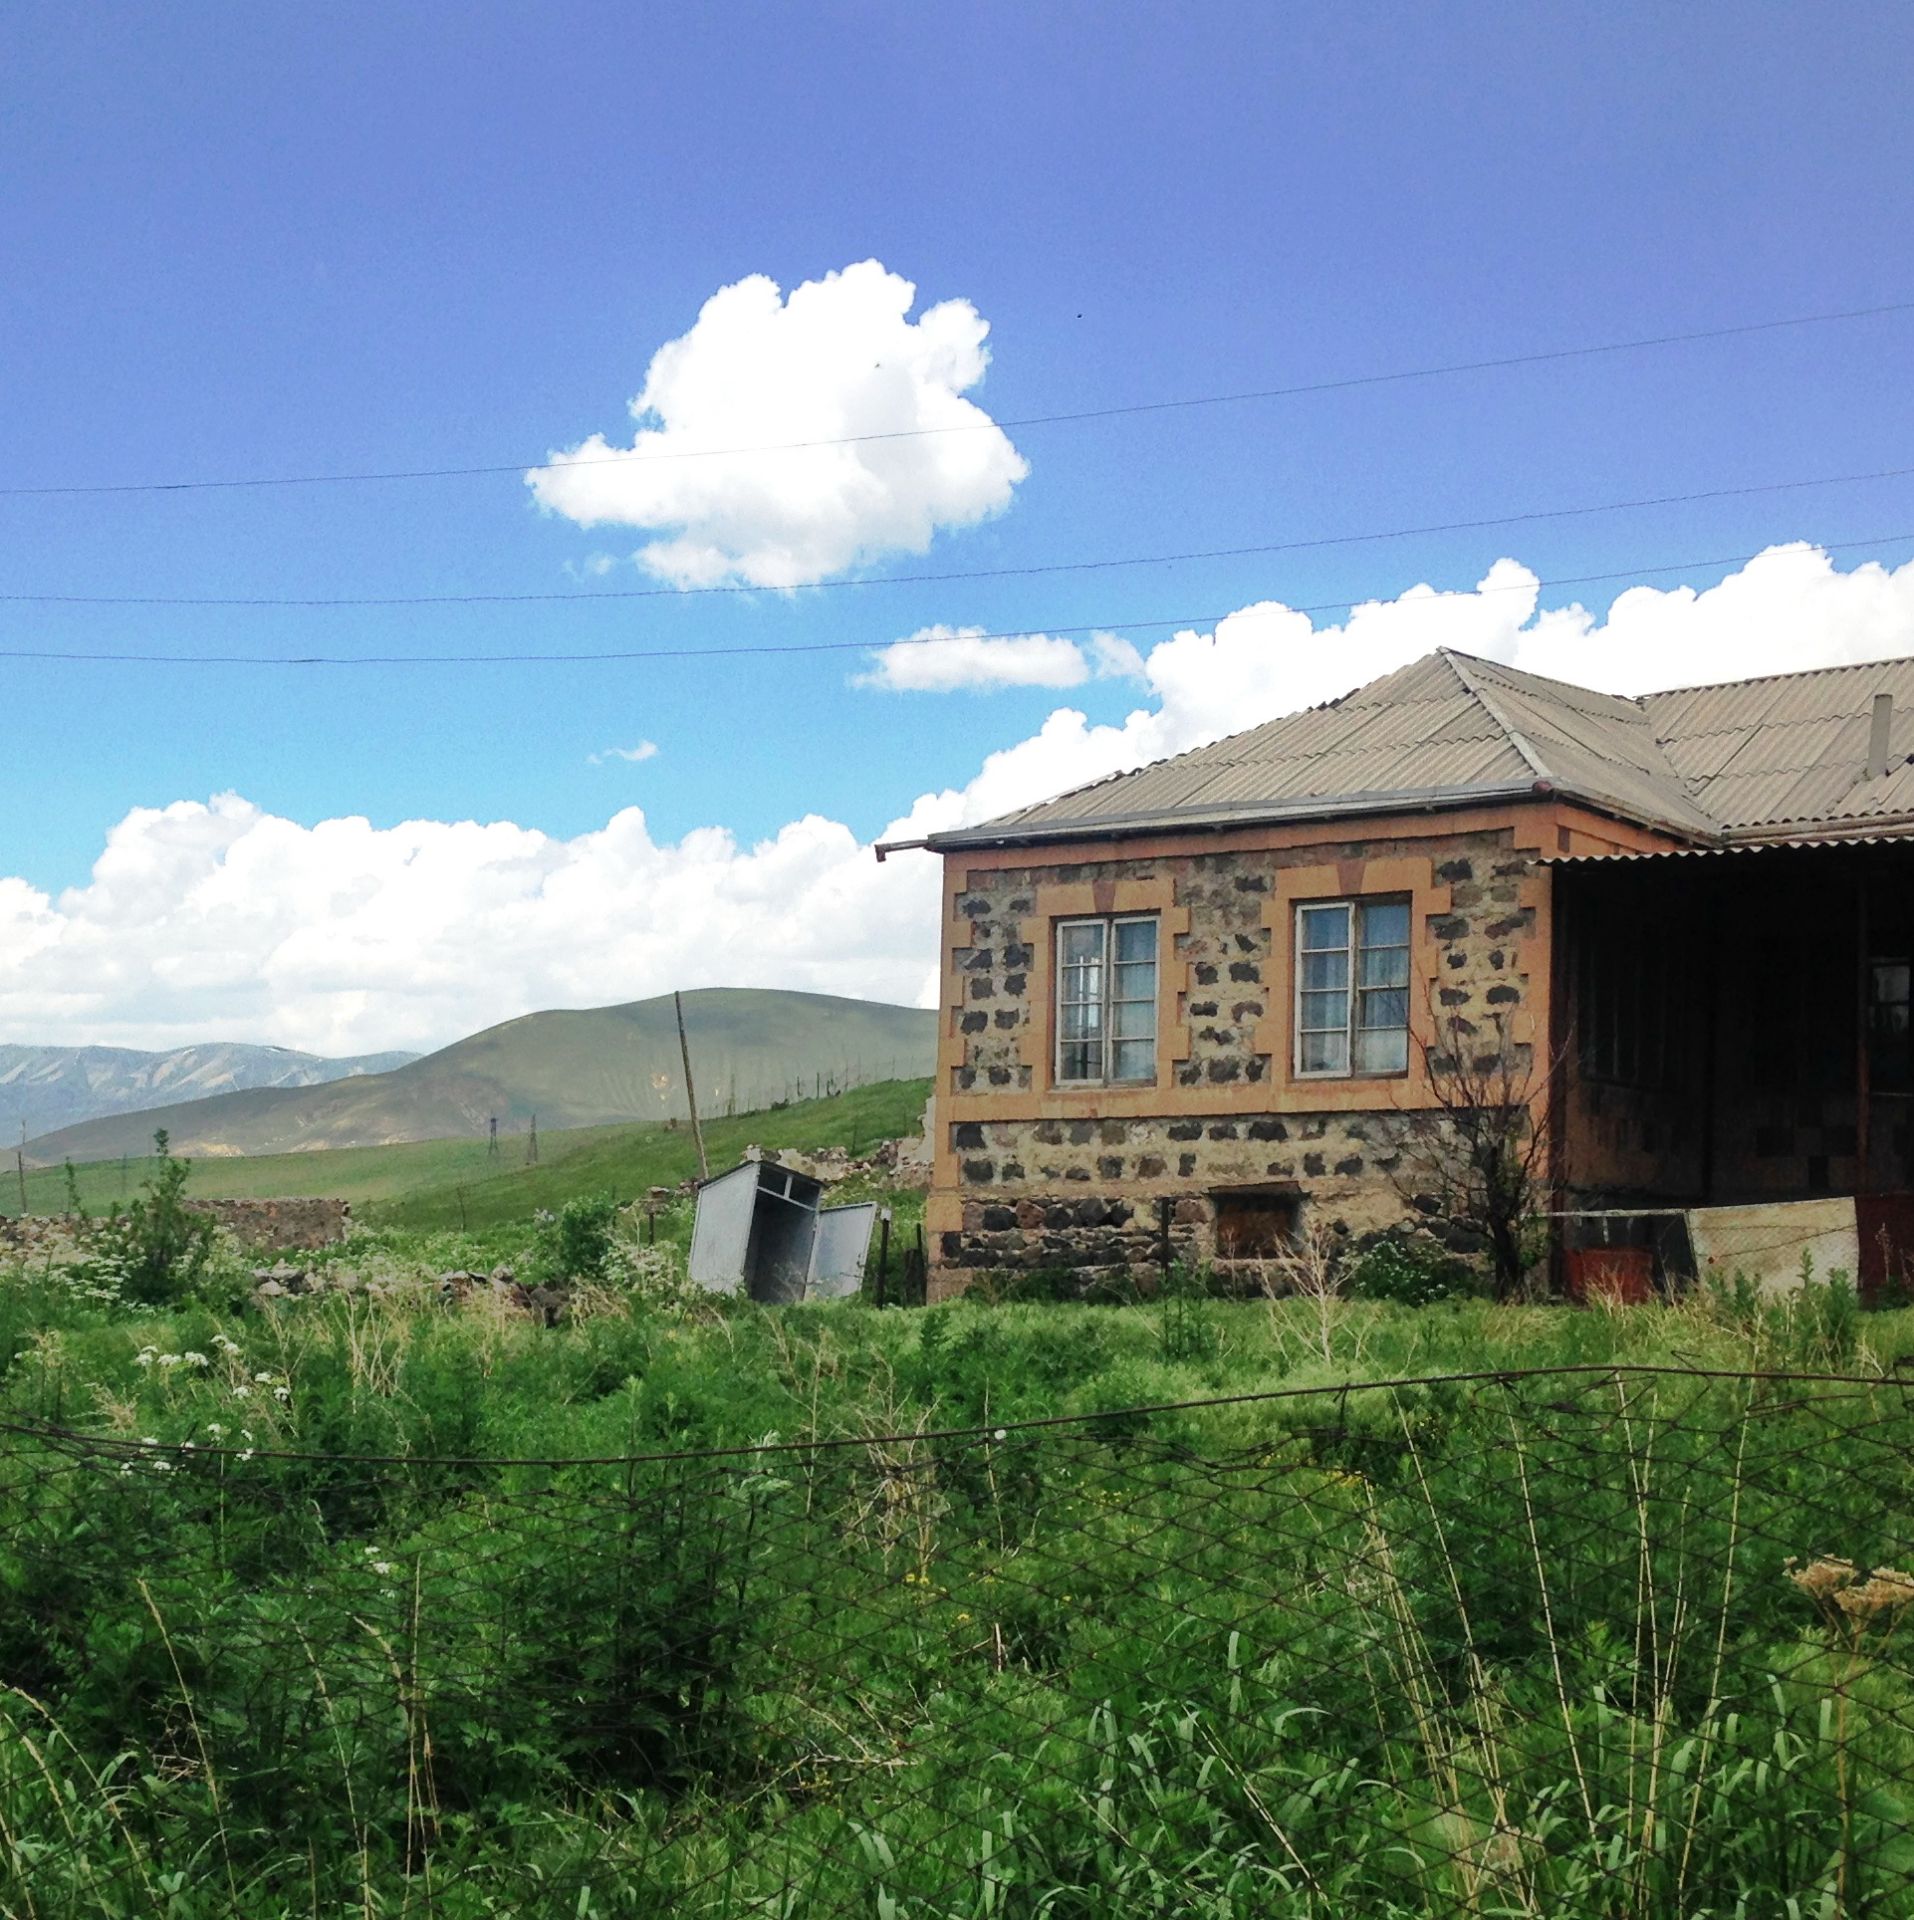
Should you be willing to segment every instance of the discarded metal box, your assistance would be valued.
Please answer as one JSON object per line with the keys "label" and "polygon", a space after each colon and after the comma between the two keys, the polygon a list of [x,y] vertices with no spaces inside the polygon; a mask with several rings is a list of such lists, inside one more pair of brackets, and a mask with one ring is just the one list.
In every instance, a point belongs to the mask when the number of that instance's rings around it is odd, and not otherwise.
{"label": "discarded metal box", "polygon": [[860,1288],[877,1208],[875,1202],[824,1208],[822,1183],[768,1159],[747,1162],[703,1184],[698,1191],[689,1267],[691,1281],[716,1293],[744,1293],[756,1301],[776,1304],[854,1296]]}

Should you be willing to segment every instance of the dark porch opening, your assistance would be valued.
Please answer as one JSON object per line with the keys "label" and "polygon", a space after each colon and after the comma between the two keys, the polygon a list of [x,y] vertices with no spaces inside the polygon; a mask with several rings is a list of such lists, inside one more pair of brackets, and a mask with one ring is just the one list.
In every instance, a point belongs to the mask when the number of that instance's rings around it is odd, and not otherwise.
{"label": "dark porch opening", "polygon": [[1914,841],[1852,841],[1557,864],[1554,876],[1556,974],[1551,995],[1556,1206],[1577,1210],[1725,1206],[1834,1197],[1855,1198],[1865,1263],[1872,1228],[1909,1219],[1914,1196],[1914,1032],[1910,1026],[1910,982],[1914,975]]}

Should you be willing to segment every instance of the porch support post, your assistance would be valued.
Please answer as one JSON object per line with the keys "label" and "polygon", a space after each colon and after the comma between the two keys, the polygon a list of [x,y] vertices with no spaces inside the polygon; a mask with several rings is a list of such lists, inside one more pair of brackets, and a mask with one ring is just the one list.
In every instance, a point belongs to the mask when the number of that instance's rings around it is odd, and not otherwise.
{"label": "porch support post", "polygon": [[1566,1291],[1565,1224],[1559,1216],[1567,1210],[1569,1186],[1568,1149],[1569,1074],[1578,1068],[1570,1059],[1572,1025],[1570,944],[1574,930],[1574,915],[1566,900],[1572,889],[1562,868],[1546,868],[1549,896],[1548,1015],[1544,1034],[1546,1086],[1547,1166],[1551,1210],[1559,1217],[1551,1221],[1548,1239],[1549,1287],[1558,1298]]}
{"label": "porch support post", "polygon": [[1855,1189],[1858,1194],[1870,1191],[1870,1122],[1871,1090],[1869,1032],[1869,906],[1866,875],[1864,870],[1857,872],[1855,883],[1856,966],[1855,1057],[1856,1113],[1855,1133],[1857,1161]]}
{"label": "porch support post", "polygon": [[1719,1030],[1726,1006],[1721,965],[1722,945],[1721,922],[1725,908],[1720,897],[1720,882],[1708,882],[1713,893],[1705,913],[1706,927],[1698,997],[1702,1008],[1701,1033],[1701,1095],[1700,1200],[1706,1206],[1714,1201],[1717,1128],[1719,1053]]}

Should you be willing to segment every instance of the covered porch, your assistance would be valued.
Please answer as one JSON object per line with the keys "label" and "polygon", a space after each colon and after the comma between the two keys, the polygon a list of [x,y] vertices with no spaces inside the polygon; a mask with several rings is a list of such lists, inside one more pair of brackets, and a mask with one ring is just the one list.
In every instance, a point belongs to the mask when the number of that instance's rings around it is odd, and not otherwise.
{"label": "covered porch", "polygon": [[1914,839],[1852,839],[1552,861],[1554,921],[1550,1030],[1553,1199],[1568,1247],[1624,1241],[1656,1246],[1662,1265],[1679,1265],[1667,1223],[1689,1209],[1767,1207],[1799,1202],[1852,1202],[1859,1270],[1853,1277],[1870,1293],[1914,1277],[1914,1035],[1910,1028],[1910,977],[1914,970]]}

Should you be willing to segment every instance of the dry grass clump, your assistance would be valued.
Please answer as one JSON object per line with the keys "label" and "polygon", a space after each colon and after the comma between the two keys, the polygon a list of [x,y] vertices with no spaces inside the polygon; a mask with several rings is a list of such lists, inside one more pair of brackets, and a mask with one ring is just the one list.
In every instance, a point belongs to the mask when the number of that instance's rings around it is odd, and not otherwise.
{"label": "dry grass clump", "polygon": [[1914,1602],[1914,1575],[1893,1567],[1875,1567],[1863,1581],[1855,1562],[1841,1557],[1821,1556],[1801,1567],[1791,1557],[1785,1570],[1791,1582],[1825,1612],[1841,1614],[1849,1624],[1863,1626],[1883,1615],[1894,1616]]}

